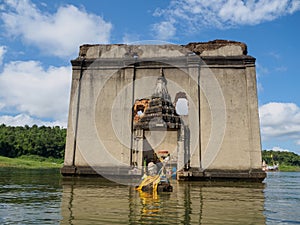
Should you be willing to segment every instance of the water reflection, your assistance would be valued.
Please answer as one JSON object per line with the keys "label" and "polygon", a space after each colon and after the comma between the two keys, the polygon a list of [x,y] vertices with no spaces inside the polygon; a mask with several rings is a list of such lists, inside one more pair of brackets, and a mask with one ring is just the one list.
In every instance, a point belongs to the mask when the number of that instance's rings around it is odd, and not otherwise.
{"label": "water reflection", "polygon": [[131,187],[119,185],[105,180],[96,178],[92,179],[80,178],[69,179],[61,178],[58,170],[31,170],[4,168],[0,168],[0,224],[125,224],[266,224],[300,224],[300,218],[299,214],[300,208],[300,173],[290,173],[284,172],[269,173],[263,184],[219,183],[179,183],[172,181],[174,189],[173,193],[163,193],[156,195],[149,193],[139,193]]}
{"label": "water reflection", "polygon": [[158,192],[149,192],[137,191],[139,192],[139,196],[141,200],[142,209],[141,210],[141,218],[145,218],[150,217],[150,218],[154,216],[158,215],[161,209],[161,202],[158,194],[156,193]]}
{"label": "water reflection", "polygon": [[72,179],[64,179],[62,183],[63,187],[63,194],[61,212],[63,218],[60,224],[265,224],[265,218],[263,213],[264,207],[264,203],[263,184],[220,183],[179,183],[173,181],[174,192],[170,193],[161,193],[157,194],[140,192],[131,187],[116,184],[103,179],[91,179],[76,178]]}

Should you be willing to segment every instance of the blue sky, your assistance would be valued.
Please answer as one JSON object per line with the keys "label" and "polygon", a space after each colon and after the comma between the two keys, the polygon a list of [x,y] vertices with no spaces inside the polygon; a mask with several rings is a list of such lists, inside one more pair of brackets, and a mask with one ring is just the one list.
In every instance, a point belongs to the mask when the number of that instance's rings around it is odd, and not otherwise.
{"label": "blue sky", "polygon": [[77,57],[79,46],[86,43],[128,43],[136,41],[153,40],[161,40],[179,44],[186,44],[190,42],[203,42],[218,39],[225,39],[245,42],[248,46],[248,54],[256,58],[258,86],[259,109],[260,117],[263,149],[288,150],[300,153],[300,70],[298,66],[300,62],[300,0],[171,0],[167,1],[155,0],[150,1],[142,0],[112,0],[106,1],[86,0],[48,0],[43,1],[31,0],[0,0],[0,122],[9,125],[55,125],[66,126],[71,78],[71,69],[70,60]]}

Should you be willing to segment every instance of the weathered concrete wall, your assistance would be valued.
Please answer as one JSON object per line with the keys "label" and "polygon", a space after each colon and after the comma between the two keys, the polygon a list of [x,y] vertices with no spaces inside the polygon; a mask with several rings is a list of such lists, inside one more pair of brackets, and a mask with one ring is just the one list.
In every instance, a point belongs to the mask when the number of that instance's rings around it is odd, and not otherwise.
{"label": "weathered concrete wall", "polygon": [[[185,46],[171,45],[83,45],[80,49],[79,57],[72,61],[73,70],[66,151],[63,174],[77,174],[92,173],[91,167],[99,173],[104,172],[100,168],[126,168],[130,169],[134,142],[132,132],[132,108],[135,100],[146,98],[152,95],[159,72],[162,68],[167,82],[168,91],[173,102],[178,91],[186,93],[189,106],[189,113],[185,121],[190,130],[190,170],[178,172],[182,179],[207,178],[211,177],[248,178],[263,179],[265,175],[261,170],[261,149],[256,84],[255,59],[247,54],[247,48],[245,44],[239,42],[225,41],[214,41],[206,43],[191,43]],[[171,152],[177,144],[175,134],[167,133],[155,150],[171,147]]]}

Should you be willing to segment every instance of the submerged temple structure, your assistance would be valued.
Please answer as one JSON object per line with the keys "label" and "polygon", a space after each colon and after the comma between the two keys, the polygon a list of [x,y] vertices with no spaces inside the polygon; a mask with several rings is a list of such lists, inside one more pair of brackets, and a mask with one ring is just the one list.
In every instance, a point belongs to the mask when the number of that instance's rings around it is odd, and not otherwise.
{"label": "submerged temple structure", "polygon": [[84,45],[80,47],[79,57],[71,61],[73,69],[65,159],[61,173],[66,176],[71,175],[89,175],[98,174],[105,177],[124,176],[141,176],[147,169],[150,162],[158,165],[167,157],[170,170],[168,172],[175,174],[178,180],[237,179],[262,181],[266,176],[261,167],[261,149],[256,80],[255,59],[247,54],[247,46],[243,43],[231,41],[216,40],[204,43],[191,43],[184,45],[155,44],[151,45],[128,45],[122,44],[100,45]]}

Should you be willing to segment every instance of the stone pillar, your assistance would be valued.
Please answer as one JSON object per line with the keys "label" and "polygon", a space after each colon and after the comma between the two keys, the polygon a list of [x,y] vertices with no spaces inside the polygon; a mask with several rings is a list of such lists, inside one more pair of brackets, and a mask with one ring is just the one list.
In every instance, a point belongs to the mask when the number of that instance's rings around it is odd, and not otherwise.
{"label": "stone pillar", "polygon": [[142,169],[143,163],[143,130],[139,129],[134,131],[134,146],[132,160],[133,158],[133,166],[137,167],[138,169]]}
{"label": "stone pillar", "polygon": [[200,76],[200,65],[201,61],[199,61],[199,57],[195,55],[192,55],[187,58],[188,63],[189,85],[190,85],[189,92],[190,97],[193,102],[195,109],[196,115],[190,115],[193,111],[189,108],[189,115],[184,119],[184,123],[192,132],[189,138],[189,142],[197,143],[190,153],[190,166],[196,168],[201,169],[202,154],[201,149],[201,135],[200,112]]}
{"label": "stone pillar", "polygon": [[178,133],[177,150],[177,171],[183,170],[184,168],[184,154],[185,156],[184,151],[184,126],[182,125],[180,129],[179,131],[178,129]]}
{"label": "stone pillar", "polygon": [[261,169],[261,161],[262,163],[261,150],[260,130],[259,121],[258,107],[257,94],[257,86],[256,79],[255,64],[254,66],[253,64],[246,67],[246,73],[247,95],[248,105],[249,129],[249,144],[250,150],[250,168],[255,169]]}

